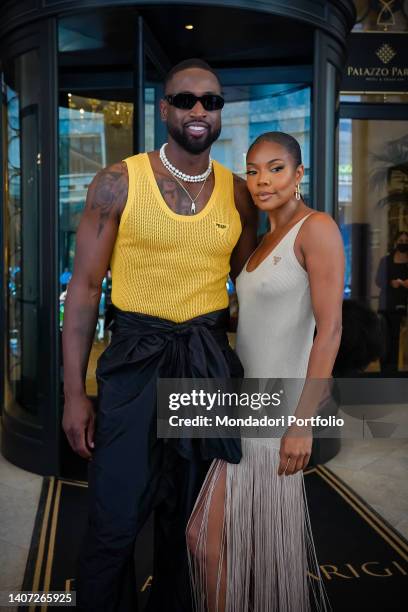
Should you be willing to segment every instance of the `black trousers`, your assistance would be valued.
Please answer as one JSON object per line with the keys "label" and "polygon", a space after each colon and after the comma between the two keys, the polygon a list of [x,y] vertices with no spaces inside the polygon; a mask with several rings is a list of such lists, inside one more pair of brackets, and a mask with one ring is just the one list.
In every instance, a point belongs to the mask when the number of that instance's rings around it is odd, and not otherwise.
{"label": "black trousers", "polygon": [[398,374],[398,368],[401,326],[404,316],[404,312],[392,311],[382,311],[386,325],[386,352],[384,356],[380,361],[381,365],[381,372],[385,374]]}
{"label": "black trousers", "polygon": [[201,316],[181,324],[115,309],[112,341],[98,360],[97,374],[98,388],[98,405],[96,421],[95,448],[89,467],[89,513],[88,528],[78,563],[77,582],[77,608],[85,612],[133,612],[137,610],[137,597],[133,558],[135,540],[153,509],[155,510],[153,580],[147,611],[152,612],[188,612],[192,610],[185,535],[186,524],[211,461],[215,456],[238,464],[241,457],[240,440],[163,440],[156,437],[156,386],[158,377],[242,377],[241,363],[229,347],[225,331],[226,313],[221,311]]}

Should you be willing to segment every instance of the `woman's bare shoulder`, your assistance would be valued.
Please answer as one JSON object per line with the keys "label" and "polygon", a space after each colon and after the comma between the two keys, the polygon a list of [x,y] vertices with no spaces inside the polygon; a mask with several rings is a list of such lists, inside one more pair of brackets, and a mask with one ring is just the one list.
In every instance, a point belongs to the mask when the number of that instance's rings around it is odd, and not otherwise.
{"label": "woman's bare shoulder", "polygon": [[312,246],[327,244],[333,244],[333,241],[340,243],[341,241],[341,236],[339,228],[336,222],[328,213],[317,211],[311,211],[309,217],[305,220],[299,233],[299,238],[302,246]]}
{"label": "woman's bare shoulder", "polygon": [[308,213],[308,217],[305,221],[303,225],[305,227],[312,228],[310,229],[317,228],[322,229],[326,227],[334,227],[338,228],[336,221],[328,213],[317,211],[313,209],[309,209]]}

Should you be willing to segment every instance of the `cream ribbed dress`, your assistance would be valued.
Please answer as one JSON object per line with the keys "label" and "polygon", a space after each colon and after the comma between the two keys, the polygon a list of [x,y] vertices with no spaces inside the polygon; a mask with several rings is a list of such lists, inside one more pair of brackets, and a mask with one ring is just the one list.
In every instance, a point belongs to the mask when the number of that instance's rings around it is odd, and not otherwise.
{"label": "cream ribbed dress", "polygon": [[239,304],[239,320],[237,334],[236,350],[244,367],[246,378],[305,378],[309,357],[313,342],[315,323],[311,300],[308,274],[298,261],[294,251],[294,243],[301,227],[308,215],[295,224],[268,256],[251,272],[247,272],[246,265],[237,279],[236,286]]}

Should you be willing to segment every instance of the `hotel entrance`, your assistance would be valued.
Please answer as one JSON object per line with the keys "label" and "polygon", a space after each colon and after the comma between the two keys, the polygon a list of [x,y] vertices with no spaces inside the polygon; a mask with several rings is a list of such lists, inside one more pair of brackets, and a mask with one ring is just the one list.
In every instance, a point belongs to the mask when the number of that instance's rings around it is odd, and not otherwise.
{"label": "hotel entrance", "polygon": [[[2,147],[4,174],[4,233],[2,251],[6,272],[1,313],[4,321],[2,343],[4,351],[2,452],[9,460],[30,471],[73,477],[81,476],[84,465],[71,453],[60,426],[63,404],[63,377],[61,342],[65,296],[73,268],[76,234],[90,181],[101,168],[133,154],[159,147],[167,137],[158,112],[165,74],[172,65],[188,57],[199,57],[209,62],[219,74],[226,102],[221,135],[212,148],[212,156],[242,176],[247,147],[262,131],[279,130],[292,133],[302,145],[306,174],[302,186],[305,198],[314,208],[335,214],[336,172],[337,96],[344,57],[346,35],[354,20],[353,2],[345,1],[332,3],[310,2],[306,11],[303,2],[238,2],[152,3],[121,2],[121,7],[102,1],[90,9],[85,2],[58,2],[58,8],[29,10],[27,2],[15,2],[13,10],[1,9],[2,87]],[[110,338],[105,319],[110,303],[110,272],[103,281],[98,320],[87,373],[87,392],[92,397],[96,396],[95,365]]]}

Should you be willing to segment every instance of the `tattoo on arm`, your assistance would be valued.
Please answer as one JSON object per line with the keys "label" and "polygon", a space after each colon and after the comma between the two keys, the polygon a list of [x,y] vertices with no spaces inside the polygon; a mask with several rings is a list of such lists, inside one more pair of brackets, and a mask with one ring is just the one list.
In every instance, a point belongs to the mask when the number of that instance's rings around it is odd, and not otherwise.
{"label": "tattoo on arm", "polygon": [[97,176],[91,200],[90,206],[92,210],[99,209],[99,224],[97,234],[98,239],[101,234],[105,224],[111,213],[120,211],[126,202],[128,191],[128,178],[126,165],[122,162],[120,168],[113,170],[112,167],[101,171]]}

